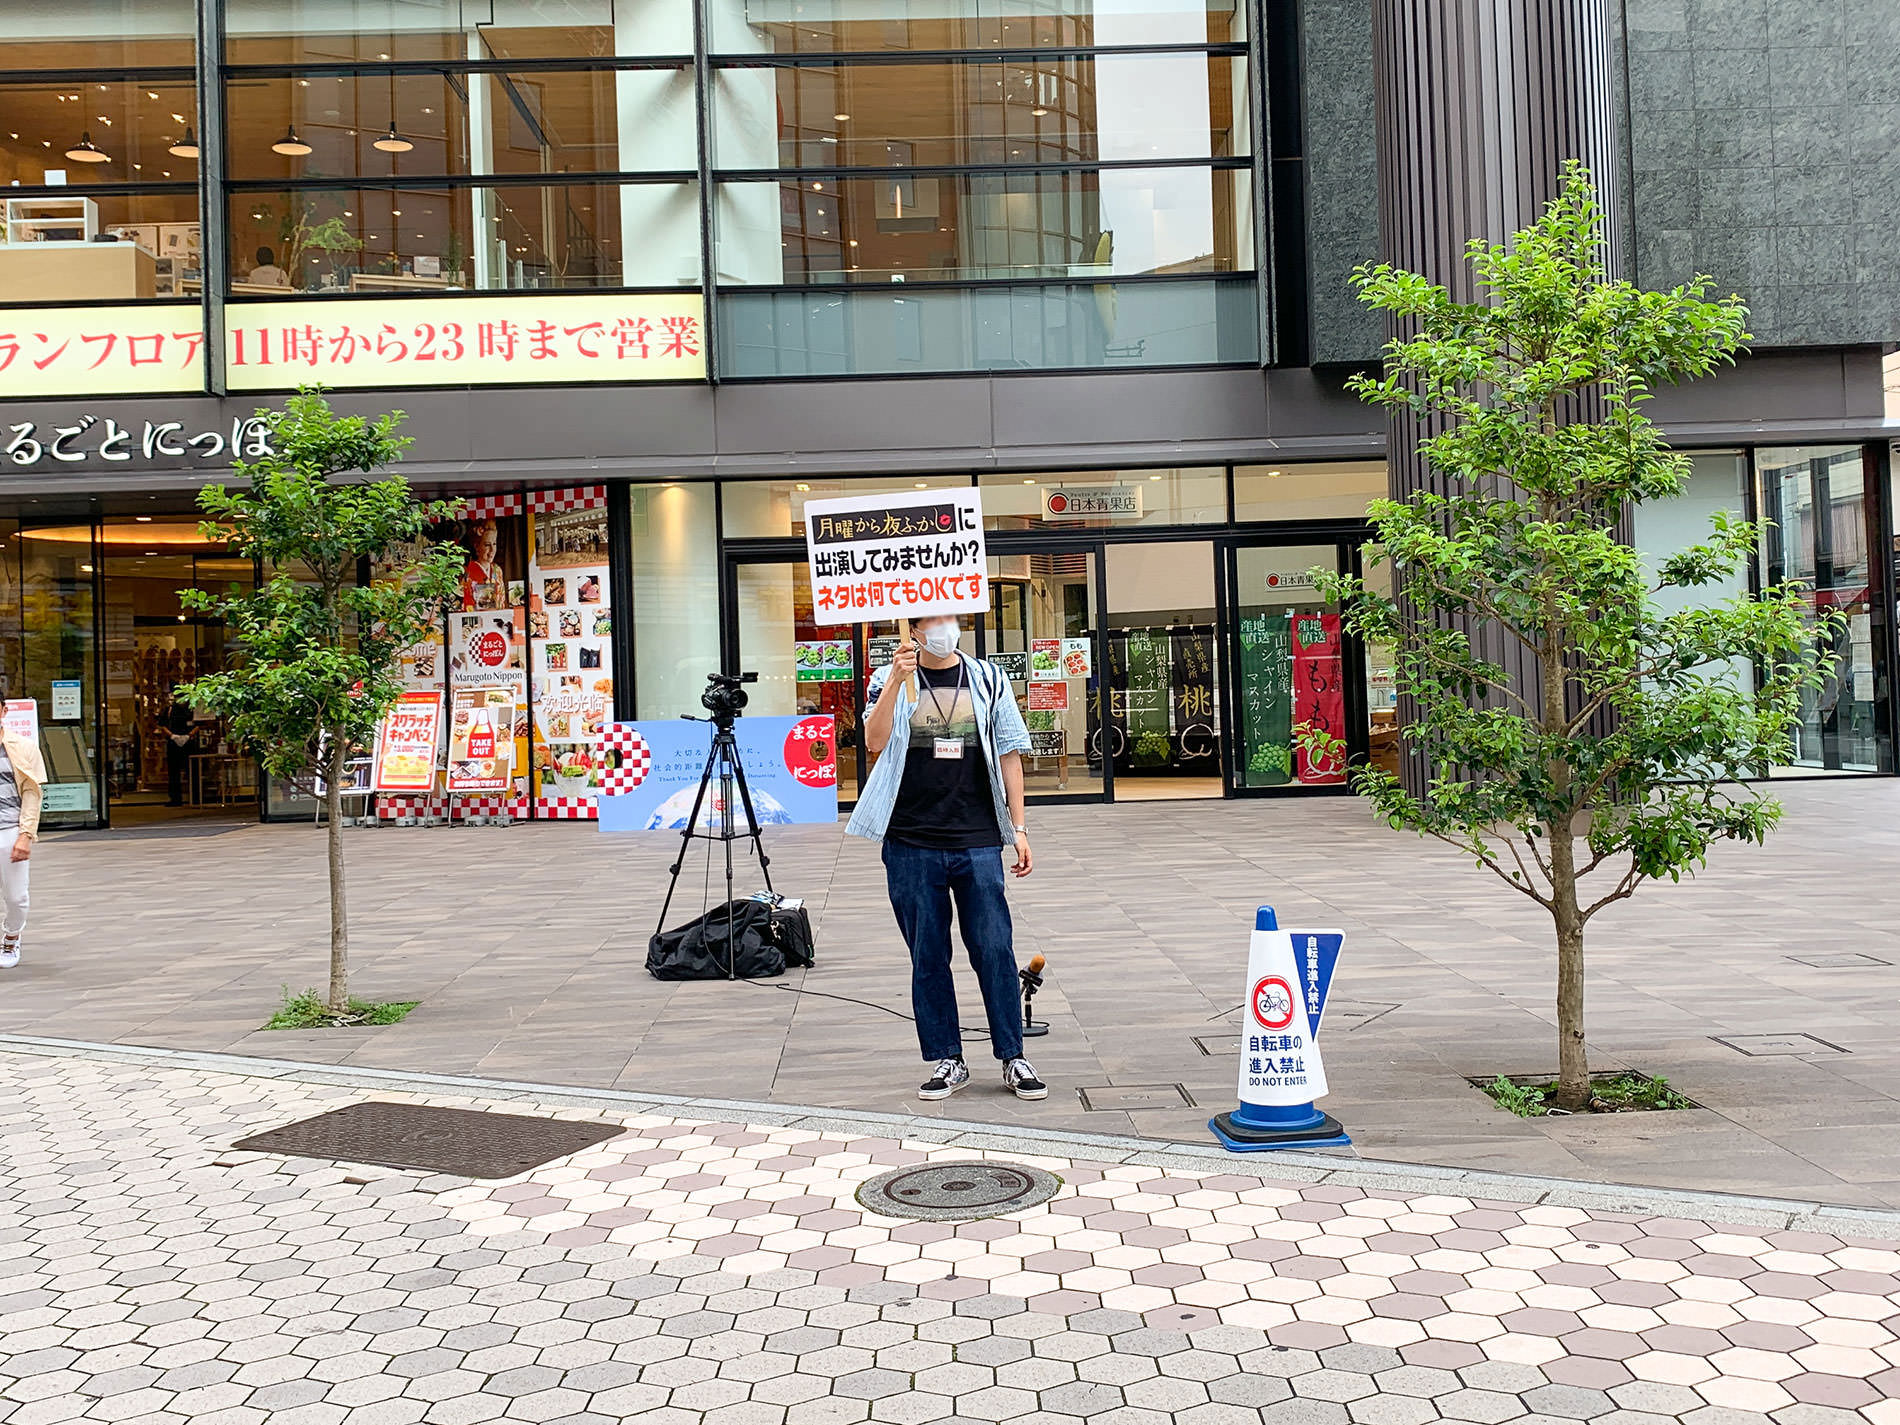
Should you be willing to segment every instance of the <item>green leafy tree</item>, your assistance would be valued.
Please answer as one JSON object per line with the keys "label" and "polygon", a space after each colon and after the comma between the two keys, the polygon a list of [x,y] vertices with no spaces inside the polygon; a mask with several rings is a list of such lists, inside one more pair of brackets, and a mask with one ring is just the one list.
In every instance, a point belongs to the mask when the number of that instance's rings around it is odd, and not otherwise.
{"label": "green leafy tree", "polygon": [[[1714,515],[1707,539],[1650,567],[1626,537],[1625,514],[1680,492],[1689,466],[1640,410],[1656,384],[1703,376],[1729,361],[1748,338],[1740,299],[1706,300],[1706,278],[1660,293],[1607,278],[1600,215],[1587,171],[1576,165],[1538,221],[1503,245],[1474,240],[1466,248],[1478,300],[1463,304],[1419,275],[1378,264],[1354,274],[1362,300],[1398,319],[1383,373],[1354,381],[1361,398],[1417,419],[1439,490],[1371,506],[1377,541],[1397,572],[1398,602],[1347,576],[1320,580],[1359,636],[1395,646],[1397,687],[1414,709],[1403,735],[1428,768],[1422,794],[1373,765],[1357,769],[1353,784],[1390,824],[1449,842],[1549,912],[1556,932],[1559,1059],[1556,1106],[1575,1111],[1591,1100],[1584,1017],[1585,925],[1647,881],[1694,873],[1717,841],[1763,842],[1782,808],[1746,782],[1786,753],[1803,689],[1825,676],[1832,626],[1797,584],[1722,600],[1715,589],[1748,564],[1759,529],[1728,514]],[[1473,645],[1480,627],[1518,651],[1519,679]]]}
{"label": "green leafy tree", "polygon": [[[419,501],[401,477],[361,481],[399,458],[409,439],[395,434],[401,412],[373,419],[335,414],[317,389],[291,397],[282,412],[263,411],[271,454],[233,467],[248,488],[207,487],[199,497],[205,535],[260,563],[269,578],[254,591],[180,590],[185,607],[223,618],[243,649],[238,667],[186,684],[182,697],[229,720],[233,735],[276,777],[323,795],[327,810],[331,929],[328,1010],[339,1016],[349,1011],[347,898],[341,837],[342,777],[351,750],[371,744],[377,724],[401,694],[400,654],[438,626],[445,601],[458,589],[466,555],[453,544],[425,544],[430,525],[457,514],[455,503]],[[361,570],[382,561],[388,576],[364,583]]]}

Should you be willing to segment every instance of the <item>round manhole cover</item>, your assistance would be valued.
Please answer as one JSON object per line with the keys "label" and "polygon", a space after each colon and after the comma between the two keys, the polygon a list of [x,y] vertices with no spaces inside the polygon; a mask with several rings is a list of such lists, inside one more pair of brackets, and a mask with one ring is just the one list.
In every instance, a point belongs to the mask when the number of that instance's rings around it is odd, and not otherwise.
{"label": "round manhole cover", "polygon": [[971,1220],[1000,1216],[1040,1204],[1055,1195],[1060,1185],[1058,1178],[1038,1169],[1013,1163],[979,1162],[937,1163],[894,1170],[868,1180],[858,1189],[857,1200],[870,1211],[888,1216],[929,1220]]}

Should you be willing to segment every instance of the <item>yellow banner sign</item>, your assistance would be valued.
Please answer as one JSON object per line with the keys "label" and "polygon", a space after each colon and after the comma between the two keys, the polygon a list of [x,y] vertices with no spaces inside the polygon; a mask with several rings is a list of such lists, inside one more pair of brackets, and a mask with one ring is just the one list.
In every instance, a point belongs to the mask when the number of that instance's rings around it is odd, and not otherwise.
{"label": "yellow banner sign", "polygon": [[226,310],[226,375],[231,390],[286,389],[310,383],[339,388],[401,386],[605,382],[704,379],[706,369],[702,298],[697,294],[571,294],[540,296],[457,296],[350,300],[315,297],[230,305]]}
{"label": "yellow banner sign", "polygon": [[17,308],[0,311],[0,399],[80,395],[101,397],[203,390],[203,328],[201,307],[194,305],[149,304],[76,308]]}

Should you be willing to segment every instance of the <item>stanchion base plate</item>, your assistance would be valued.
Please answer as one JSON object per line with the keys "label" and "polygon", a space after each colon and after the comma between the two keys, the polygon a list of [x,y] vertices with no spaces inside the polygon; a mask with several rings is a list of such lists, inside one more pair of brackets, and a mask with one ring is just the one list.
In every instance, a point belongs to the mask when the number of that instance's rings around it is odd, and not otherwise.
{"label": "stanchion base plate", "polygon": [[1260,1129],[1233,1123],[1231,1114],[1223,1113],[1210,1120],[1208,1126],[1218,1141],[1230,1151],[1243,1152],[1349,1146],[1352,1141],[1341,1124],[1330,1115],[1322,1115],[1322,1123],[1308,1128],[1276,1131]]}

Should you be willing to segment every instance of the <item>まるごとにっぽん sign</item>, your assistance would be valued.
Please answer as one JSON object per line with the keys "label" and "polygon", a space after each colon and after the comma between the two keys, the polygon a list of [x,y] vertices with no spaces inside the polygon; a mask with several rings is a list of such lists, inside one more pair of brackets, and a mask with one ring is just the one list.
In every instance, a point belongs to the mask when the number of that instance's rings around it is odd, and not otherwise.
{"label": "\u307e\u308b\u3054\u3068\u306b\u3063\u307d\u3093 sign", "polygon": [[988,605],[987,561],[979,490],[967,487],[809,501],[804,508],[814,623],[824,625],[982,612]]}

